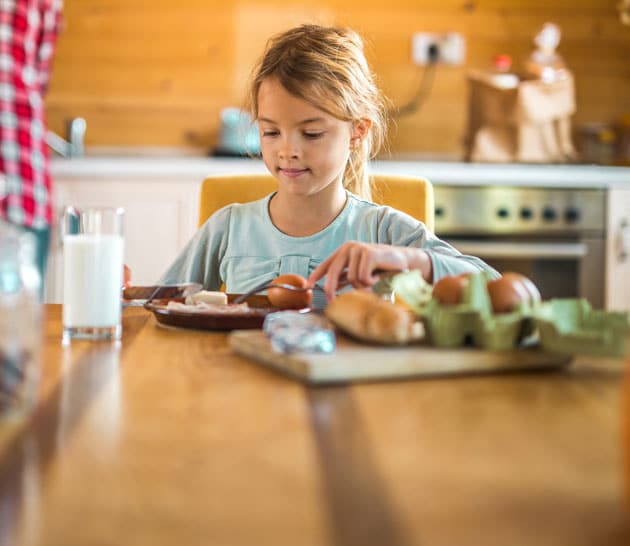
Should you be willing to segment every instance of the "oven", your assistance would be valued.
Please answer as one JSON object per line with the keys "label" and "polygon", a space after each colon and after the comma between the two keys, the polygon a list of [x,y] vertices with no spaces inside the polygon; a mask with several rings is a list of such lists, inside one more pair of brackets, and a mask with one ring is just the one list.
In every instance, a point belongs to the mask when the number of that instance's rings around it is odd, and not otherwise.
{"label": "oven", "polygon": [[463,253],[478,256],[500,272],[515,271],[527,276],[537,285],[544,299],[559,298],[584,297],[596,308],[604,308],[605,229],[606,197],[604,189],[541,188],[506,186],[459,186],[435,185],[435,233]]}

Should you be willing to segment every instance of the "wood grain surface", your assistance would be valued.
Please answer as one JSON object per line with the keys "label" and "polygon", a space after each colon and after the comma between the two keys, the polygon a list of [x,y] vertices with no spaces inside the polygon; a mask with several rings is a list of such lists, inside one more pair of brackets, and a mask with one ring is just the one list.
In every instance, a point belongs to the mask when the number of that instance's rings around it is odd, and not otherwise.
{"label": "wood grain surface", "polygon": [[369,545],[629,545],[630,515],[623,506],[620,434],[620,403],[623,363],[580,359],[564,371],[431,379],[310,388],[231,353],[224,333],[164,329],[142,307],[124,310],[122,343],[78,342],[61,346],[61,306],[47,305],[39,404],[13,436],[0,444],[0,545],[60,545]]}
{"label": "wood grain surface", "polygon": [[[152,0],[150,10],[139,0],[64,0],[66,24],[58,42],[46,107],[51,130],[65,136],[68,117],[83,116],[88,122],[87,146],[157,146],[197,148],[204,153],[218,145],[222,108],[243,105],[250,73],[270,36],[304,22],[349,26],[360,32],[365,41],[365,50],[379,86],[395,108],[408,104],[420,89],[429,88],[420,108],[390,124],[388,151],[395,153],[426,153],[460,158],[467,117],[467,70],[489,68],[493,55],[509,53],[518,72],[533,49],[533,38],[545,21],[556,22],[563,32],[559,52],[575,75],[577,110],[572,123],[613,122],[630,110],[628,68],[630,34],[621,22],[615,6],[619,0],[497,0],[478,2],[455,0],[323,0],[297,3],[291,0],[244,2],[221,2],[217,0]],[[459,32],[467,43],[464,64],[456,66],[439,65],[433,78],[427,74],[423,88],[419,86],[427,72],[411,62],[411,42],[414,32]]]}
{"label": "wood grain surface", "polygon": [[246,331],[233,331],[229,337],[229,344],[234,352],[276,370],[312,384],[322,384],[357,381],[367,381],[468,374],[521,372],[535,370],[544,371],[555,370],[568,364],[573,359],[569,356],[542,352],[536,348],[520,349],[509,351],[492,351],[469,347],[443,348],[433,347],[419,343],[402,346],[371,345],[355,341],[337,334],[335,352],[330,354],[301,352],[283,353],[274,351],[266,335],[260,330]]}

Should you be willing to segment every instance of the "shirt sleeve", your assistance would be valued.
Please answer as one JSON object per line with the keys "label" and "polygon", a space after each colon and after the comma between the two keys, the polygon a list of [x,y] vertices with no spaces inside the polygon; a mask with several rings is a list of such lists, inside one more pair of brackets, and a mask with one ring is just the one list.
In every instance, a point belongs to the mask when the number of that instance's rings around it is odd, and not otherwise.
{"label": "shirt sleeve", "polygon": [[224,255],[228,237],[231,213],[231,206],[227,206],[213,214],[197,232],[159,280],[159,284],[174,284],[190,282],[196,282],[202,284],[205,290],[219,290],[224,282],[220,277],[220,269],[219,265]]}
{"label": "shirt sleeve", "polygon": [[499,273],[478,257],[463,254],[455,248],[435,235],[423,223],[408,215],[390,207],[385,207],[382,213],[383,215],[379,224],[379,242],[402,246],[419,248],[425,250],[432,262],[434,282],[442,277],[467,272],[473,272],[486,271],[494,277],[499,277]]}

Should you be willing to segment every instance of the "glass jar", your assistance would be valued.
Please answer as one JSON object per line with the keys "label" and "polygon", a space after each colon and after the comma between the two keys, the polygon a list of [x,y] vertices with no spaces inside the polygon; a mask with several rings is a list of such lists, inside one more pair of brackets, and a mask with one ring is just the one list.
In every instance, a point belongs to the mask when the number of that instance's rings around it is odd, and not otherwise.
{"label": "glass jar", "polygon": [[34,406],[39,380],[40,353],[42,324],[42,306],[39,300],[41,280],[36,264],[35,256],[36,242],[32,234],[21,231],[0,219],[0,418],[4,420],[22,417]]}
{"label": "glass jar", "polygon": [[591,164],[595,164],[608,165],[614,162],[616,139],[616,135],[613,127],[608,124],[602,123],[589,123],[578,126],[576,130],[577,138],[578,150],[581,162]]}

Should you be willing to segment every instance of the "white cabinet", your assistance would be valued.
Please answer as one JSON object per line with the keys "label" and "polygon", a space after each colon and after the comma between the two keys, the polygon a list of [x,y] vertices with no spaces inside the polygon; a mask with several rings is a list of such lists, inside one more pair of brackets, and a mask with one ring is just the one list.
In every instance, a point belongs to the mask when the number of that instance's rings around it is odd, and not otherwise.
{"label": "white cabinet", "polygon": [[46,279],[45,302],[60,303],[63,295],[63,250],[58,226],[65,206],[73,205],[79,208],[93,206],[123,207],[125,211],[125,262],[132,270],[134,285],[154,284],[194,233],[197,226],[199,193],[202,177],[196,177],[192,180],[179,177],[155,178],[151,177],[107,178],[92,176],[70,177],[56,177],[54,181],[55,222],[52,230],[50,254]]}
{"label": "white cabinet", "polygon": [[630,311],[630,189],[617,189],[611,188],[608,192],[607,237],[606,248],[606,309]]}

